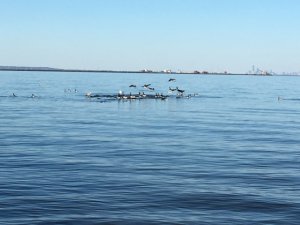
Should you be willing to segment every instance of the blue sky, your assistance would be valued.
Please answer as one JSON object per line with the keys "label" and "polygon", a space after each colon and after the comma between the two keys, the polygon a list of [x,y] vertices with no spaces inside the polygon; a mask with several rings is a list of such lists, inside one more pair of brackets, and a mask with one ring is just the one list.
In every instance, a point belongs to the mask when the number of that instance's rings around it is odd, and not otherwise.
{"label": "blue sky", "polygon": [[175,70],[197,70],[245,72],[251,69],[253,64],[263,69],[278,71],[300,71],[300,1],[296,0],[12,0],[0,0],[0,65],[37,66],[46,66],[62,68],[95,69],[114,69],[137,70],[147,68],[157,70],[169,68]]}

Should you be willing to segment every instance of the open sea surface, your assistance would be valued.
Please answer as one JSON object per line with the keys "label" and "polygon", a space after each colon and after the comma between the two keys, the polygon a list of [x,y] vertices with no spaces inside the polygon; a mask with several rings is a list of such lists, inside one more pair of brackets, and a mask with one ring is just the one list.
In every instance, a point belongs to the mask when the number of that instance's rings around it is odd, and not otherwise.
{"label": "open sea surface", "polygon": [[[286,76],[242,76],[143,74],[116,74],[37,72],[0,72],[0,224],[10,225],[15,224],[157,224],[276,224],[281,225],[300,224],[300,77]],[[141,86],[150,82],[157,92],[167,94],[169,86],[185,89],[187,94],[192,94],[192,98],[182,98],[127,100],[98,99],[85,97],[86,92],[116,94],[120,89],[126,93],[144,91]],[[136,84],[138,89],[129,89],[129,84]],[[176,83],[167,82],[172,77],[177,79]]]}

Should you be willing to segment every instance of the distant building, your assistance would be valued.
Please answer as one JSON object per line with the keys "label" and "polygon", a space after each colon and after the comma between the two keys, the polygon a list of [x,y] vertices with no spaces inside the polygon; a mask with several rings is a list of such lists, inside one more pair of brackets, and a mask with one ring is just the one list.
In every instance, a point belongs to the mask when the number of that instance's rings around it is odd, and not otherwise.
{"label": "distant building", "polygon": [[152,73],[154,71],[147,69],[143,69],[145,70],[141,70],[141,72],[148,73]]}
{"label": "distant building", "polygon": [[162,73],[172,73],[172,70],[168,69],[166,69],[162,71],[164,72]]}
{"label": "distant building", "polygon": [[264,76],[268,75],[270,75],[272,74],[267,71],[263,71],[262,70],[261,75],[266,75]]}

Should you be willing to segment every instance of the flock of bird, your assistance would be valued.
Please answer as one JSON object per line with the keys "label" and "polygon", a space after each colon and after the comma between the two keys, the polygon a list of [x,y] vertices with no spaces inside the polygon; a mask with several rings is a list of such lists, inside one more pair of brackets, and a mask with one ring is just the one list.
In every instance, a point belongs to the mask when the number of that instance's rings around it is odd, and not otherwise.
{"label": "flock of bird", "polygon": [[[98,94],[94,94],[90,92],[86,93],[86,96],[90,98],[100,98],[98,99],[105,98],[113,98],[121,100],[125,100],[144,99],[159,99],[163,100],[167,99],[170,95],[165,95],[162,93],[157,92],[154,94],[151,93],[155,91],[155,88],[151,86],[152,85],[148,83],[141,86],[142,87],[144,91],[138,90],[140,91],[136,94],[132,94],[131,91],[129,94],[125,94],[124,92],[120,90],[117,95]],[[176,92],[176,98],[180,98],[185,97],[189,98],[193,95],[190,95],[184,96],[185,90],[182,89],[169,87],[168,92],[172,93]],[[135,84],[132,84],[128,86],[132,89],[138,89],[136,88],[140,87]],[[176,82],[176,78],[171,78],[167,81],[170,82]],[[148,91],[149,91],[146,95],[145,91]]]}
{"label": "flock of bird", "polygon": [[[128,85],[130,89],[137,89],[139,93],[133,94],[132,93],[126,94],[121,90],[116,94],[100,94],[89,92],[84,95],[89,98],[108,99],[128,100],[141,99],[159,99],[164,100],[171,96],[170,95],[162,94],[164,93],[155,92],[155,88],[149,83],[147,83],[141,86],[138,86],[135,84]],[[173,88],[169,86],[168,91],[169,94],[176,93],[176,95],[172,95],[173,97],[176,96],[176,98],[180,98],[184,97],[189,98],[193,95],[185,95],[185,90],[177,88],[179,87]],[[65,94],[66,93],[77,93],[78,91],[76,88],[74,89],[67,88],[69,89],[64,89]],[[176,82],[176,78],[171,78],[167,81],[170,82]],[[35,98],[39,97],[34,94],[33,94],[29,97],[31,98]],[[18,97],[14,92],[10,97]],[[137,88],[140,87],[144,89],[142,90]]]}

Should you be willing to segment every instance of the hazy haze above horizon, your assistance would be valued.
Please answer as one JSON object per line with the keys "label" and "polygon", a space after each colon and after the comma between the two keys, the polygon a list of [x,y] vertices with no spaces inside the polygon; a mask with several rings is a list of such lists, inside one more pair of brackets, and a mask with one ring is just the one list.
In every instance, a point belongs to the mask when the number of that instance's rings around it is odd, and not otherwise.
{"label": "hazy haze above horizon", "polygon": [[17,66],[45,66],[58,68],[136,70],[146,69],[160,70],[164,69],[181,70],[197,70],[243,72],[250,70],[253,65],[266,70],[293,72],[300,71],[300,13],[300,0],[249,0],[245,1],[235,0],[150,0],[46,0],[42,1],[36,0],[0,0],[0,7],[1,11],[0,18],[1,33],[0,38],[0,65]]}

